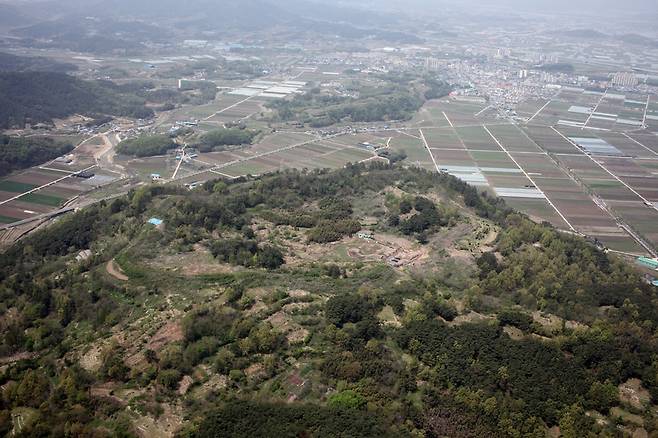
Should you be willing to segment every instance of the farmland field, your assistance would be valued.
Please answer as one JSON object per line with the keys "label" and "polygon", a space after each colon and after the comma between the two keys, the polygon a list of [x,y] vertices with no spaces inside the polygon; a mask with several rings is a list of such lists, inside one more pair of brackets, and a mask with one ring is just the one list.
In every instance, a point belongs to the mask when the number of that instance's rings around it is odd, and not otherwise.
{"label": "farmland field", "polygon": [[[265,173],[292,168],[306,169],[339,168],[346,165],[405,153],[403,163],[433,171],[438,168],[505,200],[537,221],[548,221],[561,229],[580,232],[595,237],[615,250],[642,253],[641,246],[617,224],[622,221],[658,246],[658,233],[654,230],[658,212],[649,205],[658,201],[658,136],[636,128],[632,123],[643,115],[643,96],[611,96],[574,89],[564,89],[551,100],[537,99],[518,105],[516,121],[502,117],[483,100],[448,98],[428,101],[409,122],[384,127],[352,130],[337,135],[295,128],[295,132],[272,127],[270,120],[258,114],[270,111],[265,107],[268,97],[220,94],[210,103],[198,106],[183,106],[162,116],[156,125],[161,128],[176,121],[197,120],[202,131],[221,128],[224,123],[241,120],[261,131],[254,145],[232,147],[228,150],[202,153],[181,163],[172,156],[142,158],[114,157],[116,166],[143,183],[151,181],[153,173],[159,175],[163,183],[174,181],[179,184]],[[54,209],[117,177],[110,174],[101,177],[99,183],[71,177],[54,185],[50,183],[68,174],[94,165],[96,153],[106,144],[101,137],[92,137],[79,148],[74,164],[48,163],[49,169],[33,168],[0,181],[0,222],[5,223]],[[340,71],[339,66],[325,66],[314,71],[300,69],[300,81],[342,80],[342,74],[330,75],[325,72]],[[49,185],[30,194],[25,193],[44,185]],[[652,103],[649,113],[658,107]]]}

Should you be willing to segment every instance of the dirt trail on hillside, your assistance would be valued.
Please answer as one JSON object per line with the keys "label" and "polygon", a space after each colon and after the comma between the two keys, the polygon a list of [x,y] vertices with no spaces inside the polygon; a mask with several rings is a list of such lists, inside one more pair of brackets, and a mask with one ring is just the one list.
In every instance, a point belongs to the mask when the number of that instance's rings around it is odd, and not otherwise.
{"label": "dirt trail on hillside", "polygon": [[106,268],[108,274],[117,279],[121,281],[128,281],[129,279],[122,271],[119,266],[115,264],[114,258],[107,263]]}

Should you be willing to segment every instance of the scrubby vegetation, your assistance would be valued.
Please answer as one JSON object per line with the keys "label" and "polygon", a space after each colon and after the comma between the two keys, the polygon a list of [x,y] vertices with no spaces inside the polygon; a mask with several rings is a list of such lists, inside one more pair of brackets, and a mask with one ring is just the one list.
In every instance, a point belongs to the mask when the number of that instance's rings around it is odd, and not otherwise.
{"label": "scrubby vegetation", "polygon": [[[654,401],[658,395],[658,296],[627,264],[580,239],[540,225],[449,175],[374,163],[347,167],[337,171],[283,172],[255,179],[209,182],[191,192],[174,186],[144,186],[119,199],[91,206],[32,235],[0,255],[0,386],[0,427],[3,433],[17,432],[26,436],[133,436],[142,424],[181,424],[180,436],[356,436],[545,437],[548,429],[557,426],[564,437],[619,436],[621,428],[642,428],[650,435],[658,430]],[[457,243],[483,225],[499,233],[466,251]],[[408,265],[391,265],[389,255],[418,254]],[[372,234],[369,239],[348,238],[357,227]],[[153,215],[164,219],[163,227],[154,227],[145,221]],[[116,277],[107,266],[112,261],[128,279]],[[83,248],[93,251],[89,260],[74,259]],[[619,388],[635,386],[635,399]],[[373,246],[384,252],[371,256]]]}

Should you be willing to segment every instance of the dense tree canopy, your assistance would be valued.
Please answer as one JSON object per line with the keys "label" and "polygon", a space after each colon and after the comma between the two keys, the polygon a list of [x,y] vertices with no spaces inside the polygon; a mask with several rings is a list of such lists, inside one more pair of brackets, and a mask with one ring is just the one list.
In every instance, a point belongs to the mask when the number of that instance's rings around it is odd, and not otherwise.
{"label": "dense tree canopy", "polygon": [[73,150],[73,145],[65,142],[58,142],[50,138],[36,137],[23,138],[2,135],[0,138],[0,177],[13,171],[27,168],[44,163],[67,153]]}
{"label": "dense tree canopy", "polygon": [[120,87],[108,81],[84,81],[62,73],[40,72],[9,72],[0,74],[0,129],[15,127],[23,128],[28,123],[50,122],[55,118],[63,118],[76,114],[85,114],[89,115],[100,114],[138,118],[150,118],[153,114],[152,110],[145,107],[145,101],[133,94],[124,92]]}
{"label": "dense tree canopy", "polygon": [[171,137],[164,135],[143,135],[139,137],[125,140],[118,144],[116,148],[117,152],[121,154],[137,156],[138,157],[146,157],[166,154],[169,150],[174,149],[178,146]]}
{"label": "dense tree canopy", "polygon": [[221,150],[228,146],[233,146],[251,144],[258,132],[253,130],[236,128],[224,128],[210,131],[202,135],[197,146],[201,152],[205,152]]}

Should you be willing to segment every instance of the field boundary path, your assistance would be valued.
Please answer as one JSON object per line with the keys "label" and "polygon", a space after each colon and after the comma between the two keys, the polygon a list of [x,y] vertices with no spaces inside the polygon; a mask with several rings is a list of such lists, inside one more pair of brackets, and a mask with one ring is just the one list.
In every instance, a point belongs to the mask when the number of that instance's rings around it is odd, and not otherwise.
{"label": "field boundary path", "polygon": [[0,205],[3,205],[12,201],[14,201],[30,194],[34,193],[38,191],[56,184],[62,181],[71,177],[76,176],[97,167],[97,165],[93,165],[82,170],[68,174],[67,175],[48,183],[25,192],[8,199],[0,202]]}
{"label": "field boundary path", "polygon": [[518,162],[502,144],[485,125],[482,125],[484,129],[491,137],[496,143],[507,155],[521,171],[525,176],[533,185],[545,198],[549,205],[553,208],[569,227],[572,231],[577,232],[576,228],[571,224],[571,223],[550,199],[537,185],[530,175],[528,173]]}

